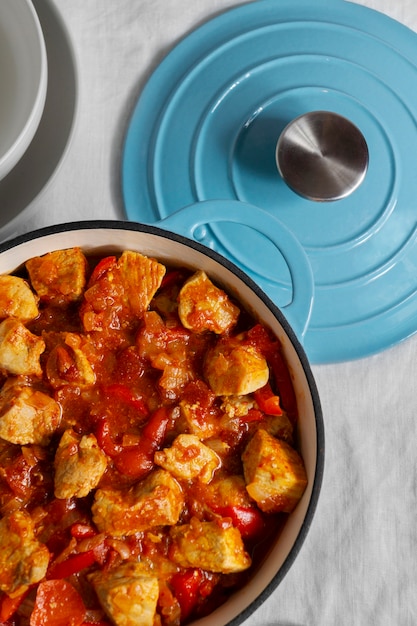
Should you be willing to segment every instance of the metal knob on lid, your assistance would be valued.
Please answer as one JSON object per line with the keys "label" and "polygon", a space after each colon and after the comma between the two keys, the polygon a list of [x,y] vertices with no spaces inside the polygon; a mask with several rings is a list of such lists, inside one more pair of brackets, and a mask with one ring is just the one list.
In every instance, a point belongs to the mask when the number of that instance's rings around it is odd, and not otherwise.
{"label": "metal knob on lid", "polygon": [[369,156],[367,144],[360,130],[351,122],[341,115],[327,111],[312,111],[296,118],[285,127],[278,140],[276,150],[277,167],[283,179],[293,191],[310,200],[320,202],[338,200],[350,195],[364,180],[368,166]]}

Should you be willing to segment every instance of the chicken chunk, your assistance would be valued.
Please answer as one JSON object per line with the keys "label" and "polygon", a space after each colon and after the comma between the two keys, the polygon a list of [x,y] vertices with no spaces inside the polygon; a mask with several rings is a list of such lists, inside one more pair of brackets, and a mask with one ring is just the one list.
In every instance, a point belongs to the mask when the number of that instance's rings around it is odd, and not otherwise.
{"label": "chicken chunk", "polygon": [[159,314],[154,311],[148,311],[143,314],[141,328],[137,335],[137,345],[141,356],[149,360],[152,366],[161,371],[158,385],[163,397],[173,400],[177,399],[186,385],[193,378],[193,371],[187,353],[187,342],[188,338],[185,330],[183,334],[174,332],[166,326]]}
{"label": "chicken chunk", "polygon": [[210,482],[216,469],[220,467],[220,460],[216,453],[202,443],[197,436],[190,434],[180,434],[174,441],[171,447],[156,452],[154,456],[154,462],[168,471],[175,477],[179,479],[190,480],[198,478],[201,482],[206,484]]}
{"label": "chicken chunk", "polygon": [[78,437],[73,430],[65,430],[62,436],[55,455],[55,497],[61,499],[76,497],[80,498],[87,496],[98,484],[107,467],[107,458],[98,445],[96,438],[93,434]]}
{"label": "chicken chunk", "polygon": [[153,297],[160,286],[166,271],[165,266],[161,264],[154,259],[147,257],[137,252],[128,251],[124,251],[118,262],[118,266],[125,289],[125,296],[134,315],[140,316],[146,311]]}
{"label": "chicken chunk", "polygon": [[215,415],[208,412],[203,412],[199,403],[197,402],[189,402],[185,400],[181,400],[180,403],[181,414],[186,424],[189,431],[200,439],[206,439],[220,433],[220,424],[218,419]]}
{"label": "chicken chunk", "polygon": [[21,375],[31,375],[42,376],[42,369],[40,363],[40,355],[45,351],[45,344],[43,339],[30,332],[23,324],[20,320],[13,318],[7,318],[0,323],[0,367],[12,374]]}
{"label": "chicken chunk", "polygon": [[168,328],[160,315],[155,311],[148,311],[143,314],[141,327],[136,340],[140,355],[150,361],[152,367],[161,371],[158,386],[165,397],[174,400],[180,395],[182,390],[193,377],[193,371],[187,351],[188,332],[183,329],[178,331]]}
{"label": "chicken chunk", "polygon": [[224,396],[221,406],[222,411],[231,418],[238,417],[243,417],[248,415],[249,411],[256,406],[256,402],[252,397],[247,395],[237,396],[229,395],[231,396]]}
{"label": "chicken chunk", "polygon": [[285,412],[280,415],[272,416],[265,416],[265,424],[264,428],[268,433],[276,438],[281,439],[292,445],[294,438],[294,429],[293,424]]}
{"label": "chicken chunk", "polygon": [[0,590],[12,598],[20,596],[32,585],[40,581],[46,574],[49,562],[49,552],[45,545],[39,542],[35,535],[33,522],[29,514],[23,511],[17,510],[0,520]]}
{"label": "chicken chunk", "polygon": [[92,506],[93,520],[101,532],[105,532],[115,536],[129,535],[161,525],[173,525],[177,523],[184,505],[184,497],[180,485],[168,472],[162,469],[157,469],[128,491],[109,489],[98,489]]}
{"label": "chicken chunk", "polygon": [[[95,373],[83,349],[81,336],[75,333],[61,333],[60,338],[51,349],[46,362],[46,374],[49,382],[54,388],[58,388],[64,385],[73,384],[80,386],[86,386],[93,385],[96,380]],[[47,344],[48,346],[48,336],[46,336]]]}
{"label": "chicken chunk", "polygon": [[243,465],[247,491],[251,497],[255,500],[262,511],[270,513],[279,512],[292,512],[302,495],[307,484],[307,476],[303,462],[297,451],[284,441],[275,438],[263,429],[259,429],[249,442],[242,456]]}
{"label": "chicken chunk", "polygon": [[236,325],[240,312],[238,307],[233,304],[227,294],[222,290],[213,284],[204,271],[198,271],[186,281],[179,293],[178,302],[178,313],[183,326],[198,333],[206,331],[211,331],[217,334],[223,334],[228,332]]}
{"label": "chicken chunk", "polygon": [[49,302],[56,304],[65,304],[70,302],[77,301],[81,298],[86,284],[87,261],[81,249],[77,247],[50,252],[42,256],[32,258],[26,262],[26,268],[29,274],[31,284],[42,301]]}
{"label": "chicken chunk", "polygon": [[[293,433],[294,429],[293,424],[286,413],[284,412],[279,415],[264,415],[262,423],[265,430],[275,437],[285,440],[291,445],[293,441]],[[253,408],[257,408],[257,404],[253,396],[226,396],[222,398],[221,409],[230,420],[234,420],[236,418],[245,417]]]}
{"label": "chicken chunk", "polygon": [[204,366],[205,377],[214,393],[219,396],[237,396],[252,393],[266,384],[269,378],[269,369],[266,360],[254,347],[240,342],[236,339],[221,340],[207,355]]}
{"label": "chicken chunk", "polygon": [[192,518],[189,524],[177,526],[170,529],[170,535],[172,542],[170,553],[171,559],[182,567],[197,567],[209,571],[227,574],[243,571],[251,566],[251,559],[245,550],[240,533],[228,520],[200,521],[196,518]]}
{"label": "chicken chunk", "polygon": [[160,286],[166,270],[165,266],[153,259],[136,252],[124,251],[118,260],[110,261],[109,266],[96,281],[89,285],[84,295],[85,299],[81,312],[82,321],[86,331],[100,331],[105,327],[128,327],[142,317],[143,313],[147,310],[154,295]]}
{"label": "chicken chunk", "polygon": [[159,594],[159,587],[158,578],[147,573],[140,563],[123,563],[115,569],[94,573],[89,578],[96,592],[101,605],[109,618],[118,626],[153,626]]}
{"label": "chicken chunk", "polygon": [[248,507],[253,506],[253,501],[250,497],[246,489],[246,484],[242,475],[234,475],[215,478],[207,487],[205,497],[207,503],[215,509],[221,507],[231,507],[235,506],[242,507]]}
{"label": "chicken chunk", "polygon": [[0,319],[11,317],[19,318],[24,323],[37,317],[39,313],[38,304],[38,299],[26,281],[20,277],[7,275],[0,275]]}
{"label": "chicken chunk", "polygon": [[3,388],[0,393],[0,437],[11,443],[22,445],[33,444],[47,444],[51,436],[59,426],[61,419],[61,409],[59,404],[52,398],[46,394],[29,386],[14,385]]}

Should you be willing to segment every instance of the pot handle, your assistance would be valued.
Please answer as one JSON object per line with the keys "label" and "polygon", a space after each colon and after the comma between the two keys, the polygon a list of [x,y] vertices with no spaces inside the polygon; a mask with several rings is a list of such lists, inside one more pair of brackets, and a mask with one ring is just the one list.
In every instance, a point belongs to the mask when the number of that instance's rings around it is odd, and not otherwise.
{"label": "pot handle", "polygon": [[[278,250],[287,264],[290,273],[292,284],[292,298],[289,304],[280,306],[297,336],[301,341],[308,327],[312,309],[314,296],[314,280],[310,264],[304,249],[294,235],[284,224],[264,210],[247,203],[233,200],[209,200],[195,203],[179,210],[158,222],[158,226],[199,242],[197,228],[215,222],[231,222],[247,226],[267,237]],[[271,283],[258,274],[254,277],[249,267],[246,271],[269,296]]]}

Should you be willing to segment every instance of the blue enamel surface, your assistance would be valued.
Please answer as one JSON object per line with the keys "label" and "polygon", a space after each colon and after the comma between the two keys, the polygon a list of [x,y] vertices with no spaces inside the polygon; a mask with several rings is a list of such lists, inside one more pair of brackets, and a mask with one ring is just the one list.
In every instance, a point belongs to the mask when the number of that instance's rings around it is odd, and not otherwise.
{"label": "blue enamel surface", "polygon": [[[244,223],[253,233],[257,233],[271,246],[273,253],[278,254],[282,263],[286,265],[290,277],[291,291],[286,303],[281,305],[284,313],[290,321],[294,331],[301,340],[308,328],[314,299],[314,280],[309,261],[304,249],[291,231],[267,212],[255,206],[235,200],[213,200],[202,201],[173,213],[159,222],[159,226],[174,232],[181,233],[191,239],[198,241],[207,240],[206,224],[226,224],[237,225]],[[279,280],[273,285],[269,284],[269,290],[276,289],[275,293],[276,297],[282,299],[282,292],[278,291],[284,287]],[[263,282],[264,290],[267,283],[264,276],[255,275],[253,269],[249,272],[257,284]],[[246,251],[246,257],[252,257],[251,250],[249,247]],[[210,248],[214,247],[209,243]]]}
{"label": "blue enamel surface", "polygon": [[[315,364],[363,357],[389,347],[417,331],[417,178],[414,152],[417,148],[417,34],[378,12],[341,0],[293,1],[260,0],[231,10],[204,24],[177,45],[154,72],[138,100],[126,137],[122,167],[122,183],[126,214],[130,220],[156,224],[187,206],[214,200],[238,201],[259,211],[259,223],[267,212],[278,230],[281,222],[302,245],[311,268],[314,286],[313,306],[305,325],[293,320],[309,358]],[[298,115],[317,109],[334,111],[350,119],[364,134],[370,153],[368,172],[362,185],[346,199],[318,204],[297,196],[280,178],[275,163],[275,144],[283,128]],[[298,261],[281,255],[275,242],[246,220],[243,209],[241,219],[212,220],[207,209],[207,225],[193,231],[199,241],[228,257],[256,280],[286,314],[291,325],[294,266]],[[181,234],[189,233],[190,208],[175,219],[172,229]]]}

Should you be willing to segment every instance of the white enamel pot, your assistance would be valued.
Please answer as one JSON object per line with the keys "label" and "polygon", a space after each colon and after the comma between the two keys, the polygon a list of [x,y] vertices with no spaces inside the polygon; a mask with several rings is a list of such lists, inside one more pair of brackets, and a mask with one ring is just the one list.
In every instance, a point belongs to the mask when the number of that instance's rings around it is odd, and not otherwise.
{"label": "white enamel pot", "polygon": [[308,486],[300,502],[288,518],[261,565],[245,587],[231,596],[226,603],[207,616],[193,623],[200,626],[220,626],[241,624],[275,590],[294,562],[310,528],[319,498],[324,466],[324,427],[319,397],[309,363],[299,340],[283,313],[245,273],[215,252],[193,240],[158,227],[120,221],[92,221],[65,224],[44,228],[5,242],[0,245],[0,273],[11,273],[30,258],[53,250],[79,246],[88,254],[109,253],[130,249],[155,257],[163,263],[185,265],[191,268],[205,270],[210,277],[232,295],[236,296],[241,304],[261,322],[270,328],[282,343],[283,349],[293,381],[299,413],[298,434],[299,448],[307,470]]}

